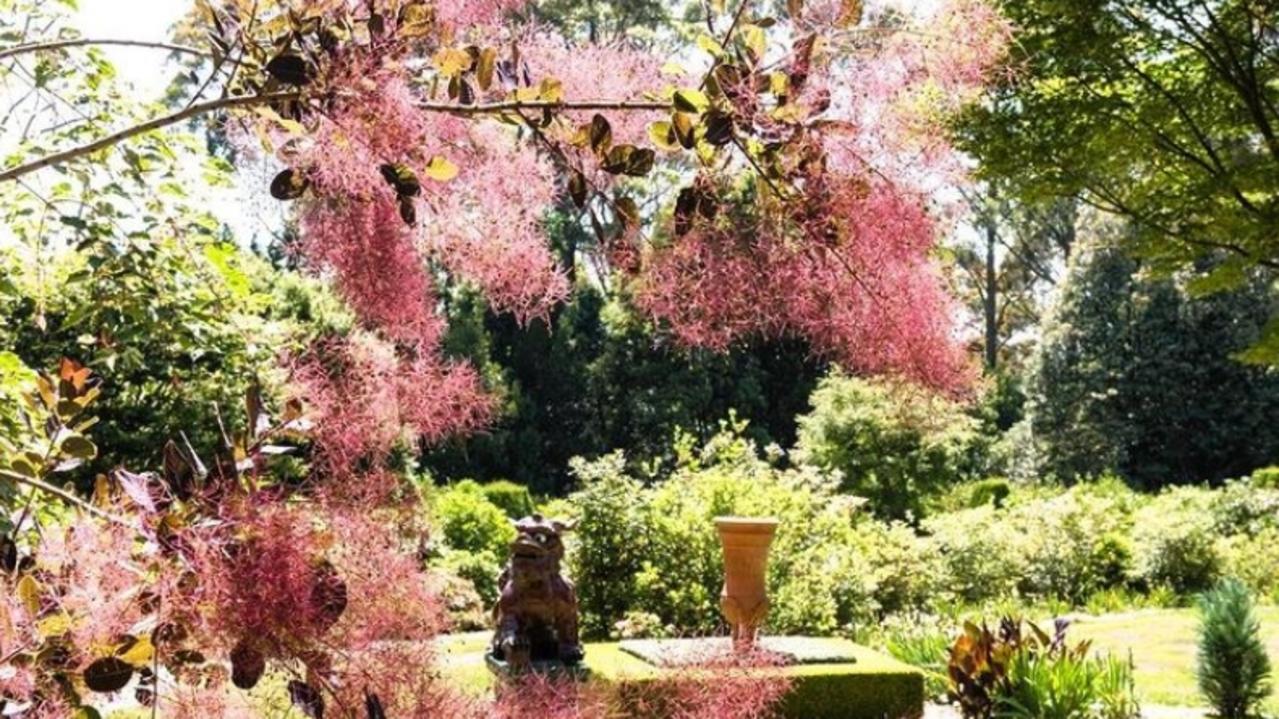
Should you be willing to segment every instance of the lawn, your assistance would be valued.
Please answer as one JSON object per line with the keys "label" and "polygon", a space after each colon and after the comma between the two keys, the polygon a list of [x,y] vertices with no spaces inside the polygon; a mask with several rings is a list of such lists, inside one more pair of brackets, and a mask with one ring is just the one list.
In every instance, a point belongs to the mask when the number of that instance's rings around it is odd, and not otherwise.
{"label": "lawn", "polygon": [[[1071,629],[1074,638],[1092,640],[1096,649],[1123,656],[1131,656],[1135,665],[1137,689],[1142,700],[1148,703],[1181,706],[1201,706],[1204,702],[1198,694],[1194,671],[1196,648],[1197,612],[1192,609],[1152,609],[1089,617],[1079,617]],[[1261,607],[1259,611],[1263,635],[1273,664],[1279,667],[1279,607]],[[1268,715],[1279,715],[1279,693],[1272,693],[1266,708]]]}

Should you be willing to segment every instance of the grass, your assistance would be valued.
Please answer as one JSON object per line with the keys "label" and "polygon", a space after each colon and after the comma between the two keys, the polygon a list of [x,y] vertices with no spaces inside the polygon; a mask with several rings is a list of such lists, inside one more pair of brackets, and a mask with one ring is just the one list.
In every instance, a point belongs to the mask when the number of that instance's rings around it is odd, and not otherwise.
{"label": "grass", "polygon": [[[1154,704],[1200,707],[1205,704],[1198,692],[1195,674],[1198,616],[1195,609],[1147,609],[1092,617],[1079,617],[1069,631],[1073,639],[1092,639],[1095,649],[1122,657],[1131,656],[1135,666],[1135,678],[1138,695],[1142,701]],[[1279,607],[1258,607],[1263,637],[1273,664],[1279,670]],[[1272,694],[1265,707],[1266,714],[1279,716],[1279,691]]]}

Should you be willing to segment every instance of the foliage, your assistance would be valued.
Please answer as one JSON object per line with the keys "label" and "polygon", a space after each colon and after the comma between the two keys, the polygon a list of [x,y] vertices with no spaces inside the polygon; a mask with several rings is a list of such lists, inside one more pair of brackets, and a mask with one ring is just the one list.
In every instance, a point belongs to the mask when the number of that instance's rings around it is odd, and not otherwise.
{"label": "foliage", "polygon": [[1065,481],[1115,471],[1137,485],[1152,489],[1174,484],[1219,480],[1244,474],[1269,461],[1279,449],[1279,375],[1240,364],[1232,355],[1253,342],[1274,301],[1274,291],[1260,278],[1230,291],[1196,299],[1178,281],[1149,278],[1142,265],[1111,244],[1125,233],[1101,233],[1074,253],[1072,268],[1050,317],[1046,321],[1027,387],[1030,440],[1040,456],[1041,469]]}
{"label": "foliage", "polygon": [[881,627],[883,634],[882,642],[885,650],[895,658],[919,669],[924,672],[926,696],[934,699],[946,697],[948,687],[947,667],[952,640],[949,634],[924,618],[908,615]]}
{"label": "foliage", "polygon": [[922,524],[944,567],[943,590],[964,603],[980,603],[991,599],[1013,595],[1028,569],[1028,559],[1020,549],[1026,538],[1022,528],[1003,521],[1005,515],[989,506],[930,517]]}
{"label": "foliage", "polygon": [[719,624],[718,596],[722,580],[722,554],[712,521],[716,515],[778,516],[782,523],[772,548],[768,578],[772,607],[769,619],[772,631],[795,633],[830,633],[840,626],[865,620],[875,608],[874,589],[867,580],[869,569],[860,553],[848,551],[857,541],[851,504],[833,495],[830,481],[812,470],[782,470],[758,456],[755,446],[740,436],[741,425],[728,427],[699,450],[686,439],[677,451],[680,458],[672,472],[649,488],[627,474],[620,453],[595,461],[574,463],[582,488],[570,497],[579,523],[569,556],[570,569],[579,587],[585,627],[594,634],[605,634],[629,613],[645,612],[684,631],[708,632]]}
{"label": "foliage", "polygon": [[922,515],[923,501],[960,479],[971,465],[971,455],[976,439],[976,421],[967,415],[959,404],[900,385],[879,383],[835,373],[822,380],[811,398],[812,412],[800,418],[795,460],[842,474],[844,488],[871,501],[869,506],[879,515],[894,518]]}
{"label": "foliage", "polygon": [[[0,222],[7,230],[0,258],[0,347],[29,367],[51,367],[66,355],[106,373],[98,408],[101,454],[70,477],[86,490],[94,475],[121,464],[157,463],[164,442],[184,430],[196,451],[213,452],[219,437],[204,417],[217,406],[231,423],[239,418],[234,409],[252,383],[271,387],[274,360],[291,335],[290,304],[273,302],[273,285],[290,281],[235,247],[209,209],[208,199],[228,190],[233,170],[224,160],[209,155],[193,133],[147,134],[121,152],[34,178],[25,185],[0,183]],[[6,138],[14,138],[18,155],[46,150],[146,116],[148,110],[129,98],[113,67],[98,50],[62,50],[8,59],[0,73],[14,90],[6,115]],[[37,28],[63,39],[76,36],[67,25],[63,4],[8,0],[0,6],[0,32],[12,43]]]}
{"label": "foliage", "polygon": [[[1251,267],[1273,268],[1279,247],[1270,229],[1275,223],[1279,146],[1274,130],[1277,121],[1274,86],[1279,67],[1274,50],[1271,12],[1259,12],[1250,0],[1102,2],[1065,3],[1054,0],[1007,0],[999,6],[1019,31],[1010,62],[1021,69],[969,115],[964,145],[980,159],[983,173],[1030,202],[1076,198],[1129,219],[1135,231],[1120,238],[1123,245],[1149,258],[1156,270],[1184,270],[1195,274],[1194,287],[1203,292],[1247,286]],[[1252,358],[1273,360],[1273,343],[1268,341]],[[1243,340],[1246,346],[1260,339],[1256,334]]]}
{"label": "foliage", "polygon": [[[36,521],[31,512],[39,507],[34,501],[44,492],[48,492],[57,475],[65,475],[95,458],[99,449],[86,433],[99,421],[87,411],[101,396],[101,378],[73,360],[62,358],[55,375],[40,370],[29,382],[15,383],[21,390],[15,400],[15,421],[22,430],[14,438],[0,437],[0,478],[4,478],[3,506],[14,513],[5,517],[0,526],[6,534],[6,555],[16,546],[12,535],[33,529],[25,524],[28,519]],[[65,498],[76,501],[75,494],[54,490]],[[11,556],[5,559],[5,564],[15,564],[18,560]]]}
{"label": "foliage", "polygon": [[510,519],[503,509],[490,500],[482,486],[471,480],[464,480],[438,492],[432,503],[432,516],[442,539],[453,549],[482,553],[504,558],[511,543],[515,539],[516,533]]}
{"label": "foliage", "polygon": [[[432,447],[422,460],[437,476],[504,477],[543,493],[563,493],[569,485],[568,461],[575,456],[598,456],[620,448],[634,469],[654,462],[673,463],[671,439],[679,428],[705,441],[718,431],[718,422],[732,410],[751,422],[746,432],[761,446],[775,442],[786,447],[795,441],[795,416],[801,412],[824,364],[812,357],[807,347],[796,341],[767,342],[718,353],[672,346],[626,303],[580,281],[567,302],[547,322],[535,321],[523,328],[510,316],[493,313],[473,292],[459,292],[449,298],[450,329],[444,345],[451,355],[468,358],[483,370],[487,385],[503,399],[497,417],[487,431]],[[572,230],[556,230],[552,237],[567,237]]]}
{"label": "foliage", "polygon": [[[709,3],[704,18],[712,38],[697,44],[706,72],[662,73],[662,59],[624,43],[572,45],[560,37],[506,23],[519,0],[469,2],[197,3],[182,25],[180,44],[129,42],[194,58],[166,111],[120,101],[95,41],[29,17],[48,5],[0,0],[9,46],[2,71],[39,124],[26,126],[0,172],[7,216],[19,241],[34,280],[4,293],[6,333],[30,366],[71,336],[122,385],[151,390],[139,407],[161,406],[159,382],[129,372],[165,371],[170,384],[209,383],[181,401],[213,401],[220,409],[170,411],[181,425],[142,420],[161,436],[111,440],[156,473],[117,469],[95,478],[92,502],[43,481],[45,475],[96,453],[76,404],[97,392],[86,369],[64,361],[57,382],[41,375],[26,438],[46,451],[6,450],[6,479],[69,503],[78,511],[56,524],[22,510],[5,558],[0,646],[20,648],[3,675],[5,700],[36,714],[96,713],[96,698],[135,684],[136,698],[163,716],[232,716],[253,710],[245,696],[265,675],[286,672],[288,697],[301,713],[461,717],[502,715],[511,705],[468,701],[442,682],[432,649],[446,612],[438,584],[421,563],[421,502],[398,476],[416,446],[485,425],[500,398],[486,393],[480,370],[447,355],[441,298],[465,284],[520,323],[547,318],[573,286],[542,232],[545,212],[558,201],[593,231],[597,281],[621,283],[642,310],[684,344],[717,349],[752,338],[796,338],[860,371],[889,373],[958,393],[969,380],[931,251],[941,218],[924,199],[959,176],[963,164],[945,143],[939,122],[970,98],[1001,55],[1008,29],[981,1],[961,0],[936,12],[937,33],[889,33],[873,46],[839,41],[862,20],[860,6],[789,3],[780,21]],[[724,436],[698,454],[681,445],[670,480],[651,490],[652,545],[670,566],[643,565],[630,580],[644,602],[704,628],[712,618],[714,543],[697,522],[724,511],[778,511],[795,530],[780,536],[772,583],[780,631],[829,631],[872,610],[871,593],[851,553],[853,503],[832,501],[834,486],[818,470],[777,469],[738,436]],[[262,188],[290,206],[289,261],[329,281],[350,311],[343,327],[277,328],[265,269],[259,282],[202,205],[229,169],[224,161],[194,162],[165,128],[215,113],[238,158],[284,165]],[[773,709],[788,682],[733,662],[712,665],[714,681],[663,688],[650,704],[694,716],[755,717]],[[461,565],[498,550],[506,513],[469,485],[437,499],[443,534]],[[641,213],[625,179],[650,176],[660,161],[683,186]],[[259,378],[266,359],[282,359],[287,381]],[[158,342],[174,344],[152,367],[141,354]],[[109,432],[136,432],[124,416]],[[60,291],[84,279],[84,295]],[[722,281],[708,295],[704,276]]]}
{"label": "foliage", "polygon": [[1060,598],[1077,605],[1096,591],[1122,585],[1131,571],[1132,558],[1130,517],[1136,498],[1116,481],[1112,479],[1109,485],[1104,482],[1077,486],[1060,495],[1015,509],[1012,523],[1022,528],[1026,538],[1022,547],[1027,559],[1027,573],[1020,584],[1027,595]]}
{"label": "foliage", "polygon": [[1274,489],[1279,490],[1279,467],[1275,466],[1267,466],[1255,470],[1249,477],[1251,484],[1256,487],[1263,489]]}
{"label": "foliage", "polygon": [[1114,657],[1093,658],[1070,652],[1062,652],[1056,655],[1022,651],[1016,654],[1008,670],[1008,687],[999,698],[995,714],[1000,717],[1034,719],[1134,719],[1141,714],[1135,698],[1131,665]]}
{"label": "foliage", "polygon": [[498,480],[481,484],[481,490],[484,496],[489,502],[498,507],[511,519],[516,520],[533,514],[535,510],[535,504],[532,496],[526,486],[503,480]]}
{"label": "foliage", "polygon": [[1055,717],[1061,719],[1133,719],[1140,714],[1133,692],[1131,666],[1112,658],[1089,657],[1090,642],[1070,644],[1066,636],[1067,622],[1058,621],[1051,637],[1033,624],[1014,619],[1003,619],[995,632],[986,626],[969,623],[951,648],[948,670],[952,697],[957,700],[964,717]]}
{"label": "foliage", "polygon": [[1233,580],[1225,580],[1201,597],[1199,606],[1202,616],[1200,625],[1197,670],[1199,688],[1212,707],[1216,716],[1225,719],[1246,719],[1256,715],[1259,705],[1270,693],[1270,662],[1259,636],[1260,628],[1253,611],[1252,600],[1243,584]]}
{"label": "foliage", "polygon": [[1221,559],[1216,546],[1210,494],[1189,488],[1174,488],[1164,492],[1137,511],[1134,520],[1133,540],[1136,577],[1149,588],[1166,584],[1179,594],[1187,594],[1207,589],[1215,582],[1221,572]]}

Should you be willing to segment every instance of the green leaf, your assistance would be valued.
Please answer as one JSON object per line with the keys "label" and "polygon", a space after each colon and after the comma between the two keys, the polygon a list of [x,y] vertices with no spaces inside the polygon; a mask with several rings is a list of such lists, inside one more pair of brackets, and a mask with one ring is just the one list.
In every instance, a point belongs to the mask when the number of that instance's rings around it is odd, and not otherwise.
{"label": "green leaf", "polygon": [[402,197],[413,197],[419,195],[421,190],[420,182],[416,174],[407,166],[401,163],[388,163],[381,166],[380,171],[385,181],[393,187],[398,195]]}
{"label": "green leaf", "polygon": [[94,458],[97,454],[97,449],[93,442],[86,438],[80,435],[71,435],[62,441],[61,446],[61,451],[66,454],[77,459],[88,460]]}
{"label": "green leaf", "polygon": [[655,154],[651,148],[641,148],[631,145],[617,145],[610,150],[602,166],[608,172],[612,174],[621,174],[638,177],[648,174],[654,166]]}
{"label": "green leaf", "polygon": [[270,194],[276,199],[286,201],[296,199],[302,195],[309,186],[309,182],[303,174],[292,169],[285,169],[276,175],[270,185]]}
{"label": "green leaf", "polygon": [[612,145],[613,137],[610,123],[606,118],[599,114],[595,114],[592,119],[589,129],[589,139],[592,150],[597,154],[602,154],[608,151]]}
{"label": "green leaf", "polygon": [[680,147],[679,140],[670,121],[658,121],[649,125],[648,130],[649,137],[655,145],[664,150],[673,150]]}
{"label": "green leaf", "polygon": [[34,617],[39,614],[41,607],[41,601],[40,597],[41,589],[38,581],[29,575],[24,575],[19,581],[16,588],[16,592],[19,599],[30,616]]}
{"label": "green leaf", "polygon": [[586,203],[588,192],[587,184],[584,175],[579,171],[575,169],[571,172],[568,183],[569,194],[577,208],[583,208]]}
{"label": "green leaf", "polygon": [[706,95],[699,90],[693,89],[682,89],[675,92],[673,96],[673,104],[676,109],[682,112],[695,113],[700,113],[706,110],[710,106],[710,102]]}
{"label": "green leaf", "polygon": [[731,115],[718,111],[713,111],[706,114],[703,119],[704,137],[711,145],[722,146],[732,141],[734,136],[734,125]]}

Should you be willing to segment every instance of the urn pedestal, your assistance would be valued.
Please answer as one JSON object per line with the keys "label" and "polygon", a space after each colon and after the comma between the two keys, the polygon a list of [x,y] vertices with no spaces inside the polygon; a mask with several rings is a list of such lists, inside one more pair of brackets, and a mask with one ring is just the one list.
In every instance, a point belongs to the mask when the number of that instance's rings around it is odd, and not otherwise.
{"label": "urn pedestal", "polygon": [[723,548],[725,575],[725,582],[721,597],[721,609],[731,628],[734,647],[738,650],[750,649],[754,644],[769,607],[766,589],[766,572],[769,549],[779,521],[771,518],[719,517],[714,520]]}

